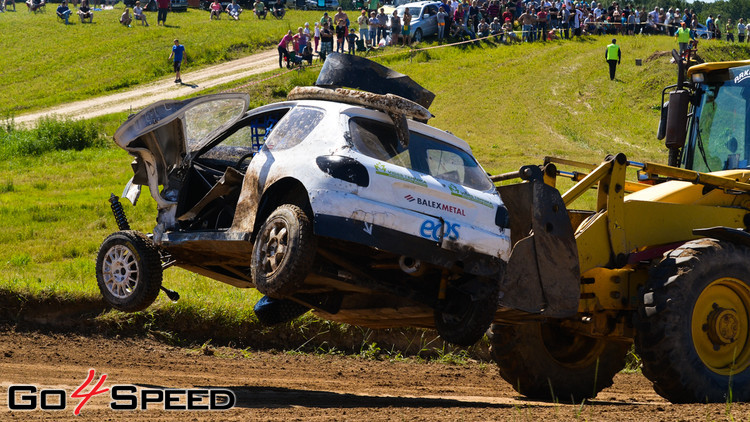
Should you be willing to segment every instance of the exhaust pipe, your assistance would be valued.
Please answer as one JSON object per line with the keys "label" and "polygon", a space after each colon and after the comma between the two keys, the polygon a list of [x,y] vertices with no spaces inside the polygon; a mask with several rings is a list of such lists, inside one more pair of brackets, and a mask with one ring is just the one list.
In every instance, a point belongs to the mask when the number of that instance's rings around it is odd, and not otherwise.
{"label": "exhaust pipe", "polygon": [[409,275],[416,277],[422,276],[426,272],[427,266],[422,264],[420,260],[403,255],[399,259],[399,266],[402,271]]}

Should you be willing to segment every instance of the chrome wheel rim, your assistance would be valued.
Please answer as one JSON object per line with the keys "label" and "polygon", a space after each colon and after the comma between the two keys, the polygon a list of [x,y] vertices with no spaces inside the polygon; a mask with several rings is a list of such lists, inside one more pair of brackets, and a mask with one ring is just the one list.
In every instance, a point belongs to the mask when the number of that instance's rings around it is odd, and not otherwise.
{"label": "chrome wheel rim", "polygon": [[133,294],[139,283],[139,279],[140,271],[136,255],[128,247],[121,245],[115,245],[108,250],[103,261],[102,272],[103,279],[105,286],[110,294],[119,299],[123,299],[127,298]]}

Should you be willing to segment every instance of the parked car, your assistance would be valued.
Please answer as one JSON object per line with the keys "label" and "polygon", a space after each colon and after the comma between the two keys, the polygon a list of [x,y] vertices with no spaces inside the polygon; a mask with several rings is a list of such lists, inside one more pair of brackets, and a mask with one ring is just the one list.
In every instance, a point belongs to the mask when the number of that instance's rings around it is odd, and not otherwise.
{"label": "parked car", "polygon": [[401,17],[403,23],[403,17],[407,8],[412,16],[410,34],[415,42],[421,42],[424,37],[437,35],[438,31],[437,18],[437,14],[441,3],[432,1],[422,1],[418,2],[408,3],[397,7],[397,15]]}
{"label": "parked car", "polygon": [[694,29],[696,38],[698,38],[707,39],[708,37],[709,32],[705,25],[698,23],[695,30]]}
{"label": "parked car", "polygon": [[[461,345],[473,344],[488,329],[497,308],[499,282],[511,249],[506,207],[467,143],[453,135],[423,123],[432,116],[425,107],[397,95],[318,87],[295,87],[288,100],[247,111],[249,99],[245,94],[215,94],[182,101],[160,101],[131,116],[114,134],[115,143],[136,158],[132,165],[135,174],[122,194],[135,204],[142,186],[147,186],[158,207],[157,225],[150,236],[130,230],[119,201],[111,200],[120,229],[102,243],[97,260],[97,279],[102,295],[111,306],[128,312],[143,309],[154,301],[161,287],[162,268],[174,265],[238,287],[254,287],[267,296],[256,309],[260,321],[271,323],[289,320],[312,308],[328,319],[378,328],[404,326],[435,327],[446,340]],[[400,84],[432,94],[410,81],[394,81],[382,75],[401,75],[361,57],[332,53],[326,61],[318,83],[330,74],[359,79],[375,89],[398,91]],[[333,85],[367,87],[358,82],[334,81]]]}
{"label": "parked car", "polygon": [[339,6],[338,0],[305,0],[305,7],[309,10],[336,10]]}

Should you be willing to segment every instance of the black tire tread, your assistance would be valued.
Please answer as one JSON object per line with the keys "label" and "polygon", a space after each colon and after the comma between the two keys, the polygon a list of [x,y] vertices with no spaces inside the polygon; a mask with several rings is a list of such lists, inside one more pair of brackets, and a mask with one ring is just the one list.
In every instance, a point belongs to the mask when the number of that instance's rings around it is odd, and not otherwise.
{"label": "black tire tread", "polygon": [[[155,301],[159,294],[163,279],[163,271],[158,247],[143,233],[132,230],[113,232],[102,242],[97,256],[96,267],[97,284],[106,302],[115,309],[126,312],[137,312],[145,309]],[[145,286],[136,291],[134,295],[123,301],[109,296],[107,289],[102,278],[102,268],[103,256],[110,247],[109,243],[119,240],[131,241],[142,261],[141,276],[143,277],[139,282],[139,286]]]}
{"label": "black tire tread", "polygon": [[[651,271],[648,284],[641,295],[636,321],[637,332],[635,339],[636,351],[641,358],[643,374],[652,382],[656,392],[673,403],[724,402],[728,399],[729,377],[716,374],[704,366],[694,348],[690,327],[694,303],[707,284],[721,276],[721,270],[747,272],[750,261],[750,249],[732,244],[711,239],[699,239],[688,242],[667,254]],[[732,401],[750,401],[750,368],[732,377]]]}
{"label": "black tire tread", "polygon": [[312,224],[307,214],[297,205],[283,204],[271,213],[266,220],[271,219],[281,208],[292,212],[299,223],[299,228],[295,242],[289,242],[289,248],[287,265],[283,272],[279,271],[274,277],[269,278],[262,274],[256,262],[256,248],[266,224],[261,225],[254,247],[252,264],[253,278],[256,288],[265,295],[279,298],[291,295],[301,287],[315,260],[315,252],[317,245],[317,239],[313,232]]}
{"label": "black tire tread", "polygon": [[625,367],[625,357],[630,348],[630,343],[597,339],[597,347],[600,351],[596,359],[575,367],[567,366],[559,362],[548,353],[541,334],[541,323],[535,322],[515,325],[493,324],[490,338],[490,350],[493,360],[497,363],[501,377],[511,384],[517,392],[532,399],[553,400],[565,403],[579,403],[585,399],[594,397],[602,390],[612,385],[614,376]]}

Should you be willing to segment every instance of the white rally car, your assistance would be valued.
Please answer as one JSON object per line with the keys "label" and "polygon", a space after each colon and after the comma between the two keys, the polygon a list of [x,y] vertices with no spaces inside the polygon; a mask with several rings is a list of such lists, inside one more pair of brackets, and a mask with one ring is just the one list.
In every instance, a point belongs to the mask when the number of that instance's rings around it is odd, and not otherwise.
{"label": "white rally car", "polygon": [[[475,160],[468,144],[455,136],[422,123],[431,116],[425,107],[397,95],[320,87],[293,89],[288,100],[247,111],[249,99],[245,94],[222,94],[155,103],[128,119],[115,134],[116,143],[136,158],[132,164],[135,175],[122,194],[135,204],[142,185],[147,186],[158,207],[157,225],[149,236],[130,230],[121,206],[114,195],[111,200],[120,230],[104,240],[97,258],[97,282],[106,301],[115,308],[127,311],[142,310],[154,301],[161,287],[162,269],[174,265],[238,287],[255,287],[266,296],[255,308],[260,320],[270,324],[289,320],[311,309],[328,319],[376,328],[403,326],[434,327],[447,341],[468,346],[481,337],[492,321],[498,302],[498,286],[511,250],[508,213],[487,174]],[[334,55],[325,64],[354,59],[360,67],[400,75],[364,59]],[[389,86],[386,77],[377,86]]]}

